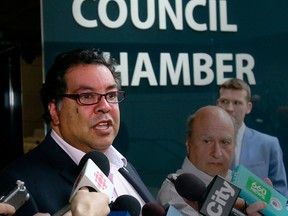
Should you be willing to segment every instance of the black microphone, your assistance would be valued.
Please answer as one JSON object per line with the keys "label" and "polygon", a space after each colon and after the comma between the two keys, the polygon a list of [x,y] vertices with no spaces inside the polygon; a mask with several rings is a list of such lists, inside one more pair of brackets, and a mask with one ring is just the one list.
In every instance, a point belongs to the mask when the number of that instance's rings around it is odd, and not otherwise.
{"label": "black microphone", "polygon": [[81,171],[87,162],[88,159],[91,159],[101,170],[106,176],[108,176],[110,172],[110,164],[108,159],[105,154],[102,153],[98,151],[94,150],[95,151],[91,151],[85,154],[81,159],[78,166],[79,170],[80,173]]}
{"label": "black microphone", "polygon": [[175,188],[179,195],[186,199],[194,202],[198,201],[199,211],[202,215],[209,216],[248,216],[233,207],[238,197],[241,189],[234,185],[220,176],[216,175],[208,186],[207,189],[203,182],[196,176],[191,173],[183,173],[174,180],[171,181],[175,184]]}
{"label": "black microphone", "polygon": [[165,209],[160,206],[159,204],[155,203],[147,203],[143,206],[142,211],[142,216],[182,216],[181,212],[177,209],[174,206],[170,205]]}
{"label": "black microphone", "polygon": [[205,191],[206,190],[206,186],[203,182],[202,180],[201,180],[196,176],[190,173],[182,173],[184,174],[180,174],[176,179],[168,179],[173,183],[178,194],[186,199],[190,201],[197,202],[199,201],[202,195]]}
{"label": "black microphone", "polygon": [[117,197],[114,202],[111,203],[111,207],[110,209],[111,213],[108,215],[110,216],[119,214],[119,212],[127,212],[132,216],[139,216],[141,211],[141,206],[138,200],[134,197],[130,195],[122,195],[118,197]]}
{"label": "black microphone", "polygon": [[147,203],[143,206],[142,211],[142,216],[165,216],[166,214],[166,212],[159,204],[150,202],[148,203]]}
{"label": "black microphone", "polygon": [[85,186],[89,188],[89,191],[94,191],[98,192],[99,191],[107,194],[111,200],[114,187],[110,180],[105,176],[108,176],[110,171],[110,164],[108,158],[102,153],[98,151],[90,151],[83,156],[79,163],[79,167],[80,173],[75,182],[70,196],[69,203],[56,212],[53,216],[61,216],[70,210],[70,203],[72,199],[78,190]]}

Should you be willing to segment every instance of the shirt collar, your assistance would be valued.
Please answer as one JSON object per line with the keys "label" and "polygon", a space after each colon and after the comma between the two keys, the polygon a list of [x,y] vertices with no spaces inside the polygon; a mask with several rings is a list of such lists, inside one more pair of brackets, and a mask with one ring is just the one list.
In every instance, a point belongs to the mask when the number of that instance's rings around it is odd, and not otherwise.
{"label": "shirt collar", "polygon": [[107,150],[105,154],[107,157],[110,163],[116,166],[117,168],[118,166],[118,169],[124,166],[127,166],[127,159],[118,151],[111,145]]}
{"label": "shirt collar", "polygon": [[65,141],[52,129],[51,132],[51,136],[55,141],[69,156],[78,166],[79,164],[79,163],[81,159],[84,155],[85,153],[82,151],[72,146]]}
{"label": "shirt collar", "polygon": [[[78,166],[79,164],[79,163],[82,158],[85,154],[84,152],[72,146],[65,141],[52,129],[51,132],[51,136],[55,141],[70,157]],[[127,165],[127,159],[111,145],[107,150],[105,154],[107,157],[110,163],[111,164],[112,164],[119,169],[120,168]]]}
{"label": "shirt collar", "polygon": [[238,129],[237,134],[237,143],[238,145],[242,143],[242,140],[246,126],[244,123],[243,123],[241,127]]}

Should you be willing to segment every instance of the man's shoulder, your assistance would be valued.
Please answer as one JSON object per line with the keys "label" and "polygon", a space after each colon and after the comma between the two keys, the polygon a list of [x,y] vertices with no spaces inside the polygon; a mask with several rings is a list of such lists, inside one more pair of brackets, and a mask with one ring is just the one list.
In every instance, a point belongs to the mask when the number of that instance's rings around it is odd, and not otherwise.
{"label": "man's shoulder", "polygon": [[157,195],[157,200],[161,205],[165,206],[169,201],[170,200],[174,198],[177,193],[177,192],[173,183],[173,179],[175,178],[176,179],[178,175],[179,174],[174,173],[167,175],[167,176],[164,180]]}
{"label": "man's shoulder", "polygon": [[24,169],[24,168],[29,167],[30,170],[30,167],[36,165],[35,160],[37,158],[38,154],[38,148],[39,148],[38,146],[36,147],[25,154],[16,159],[9,164],[2,170],[7,171],[9,171],[10,170],[17,173]]}
{"label": "man's shoulder", "polygon": [[42,171],[46,169],[44,168],[50,167],[54,165],[58,167],[60,163],[66,166],[69,161],[72,161],[69,157],[57,144],[55,145],[48,139],[44,139],[40,144],[31,150],[20,157],[16,159],[6,166],[3,170],[3,172],[19,174],[28,175],[36,171]]}
{"label": "man's shoulder", "polygon": [[246,129],[244,135],[245,137],[245,134],[249,136],[252,136],[256,137],[260,139],[269,140],[275,140],[279,139],[275,136],[262,132],[252,128],[246,127]]}

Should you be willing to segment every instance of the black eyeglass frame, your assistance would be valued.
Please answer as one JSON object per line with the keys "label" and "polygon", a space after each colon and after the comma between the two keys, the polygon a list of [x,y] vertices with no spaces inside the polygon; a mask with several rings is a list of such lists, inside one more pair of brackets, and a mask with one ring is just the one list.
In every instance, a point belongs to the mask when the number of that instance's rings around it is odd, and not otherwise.
{"label": "black eyeglass frame", "polygon": [[[125,91],[113,91],[109,92],[105,93],[107,94],[102,94],[95,92],[89,92],[74,94],[63,94],[62,97],[67,97],[75,100],[81,105],[91,105],[98,104],[101,100],[102,97],[104,97],[107,102],[113,104],[118,104],[122,102],[125,99],[126,93]],[[94,95],[96,95],[98,99],[97,102],[91,103],[83,103],[81,100],[81,96],[86,95],[90,95],[88,94],[96,96]],[[109,98],[107,101],[107,96],[112,94],[116,93],[116,95],[114,96],[118,97],[118,95],[122,95],[122,96],[121,100],[113,101],[109,101]]]}

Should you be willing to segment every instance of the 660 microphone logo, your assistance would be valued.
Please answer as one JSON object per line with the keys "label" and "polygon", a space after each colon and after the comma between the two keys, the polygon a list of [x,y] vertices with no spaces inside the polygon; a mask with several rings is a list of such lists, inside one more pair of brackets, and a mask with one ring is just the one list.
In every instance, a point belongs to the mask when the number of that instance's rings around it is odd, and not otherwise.
{"label": "660 microphone logo", "polygon": [[103,173],[99,171],[95,171],[94,174],[95,179],[94,180],[97,185],[97,189],[98,188],[101,190],[106,190],[108,186],[104,175]]}

